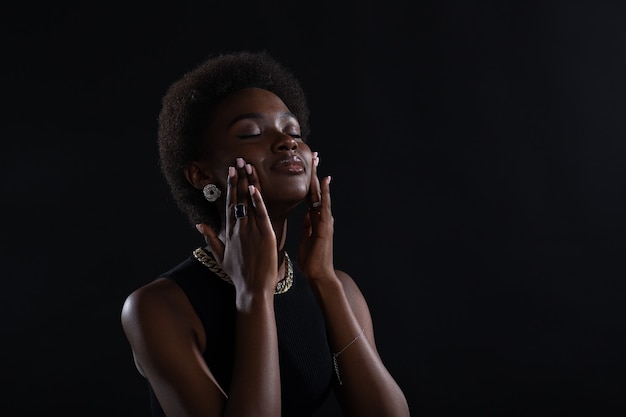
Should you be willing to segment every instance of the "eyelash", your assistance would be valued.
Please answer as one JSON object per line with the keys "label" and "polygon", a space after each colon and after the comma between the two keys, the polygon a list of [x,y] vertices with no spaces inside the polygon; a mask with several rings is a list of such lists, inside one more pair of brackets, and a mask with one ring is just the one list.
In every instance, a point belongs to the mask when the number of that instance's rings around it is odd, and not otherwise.
{"label": "eyelash", "polygon": [[[244,135],[240,135],[238,136],[242,139],[245,139],[260,136],[261,134],[260,132],[259,134]],[[303,137],[299,134],[293,134],[285,133],[295,139],[300,139]]]}

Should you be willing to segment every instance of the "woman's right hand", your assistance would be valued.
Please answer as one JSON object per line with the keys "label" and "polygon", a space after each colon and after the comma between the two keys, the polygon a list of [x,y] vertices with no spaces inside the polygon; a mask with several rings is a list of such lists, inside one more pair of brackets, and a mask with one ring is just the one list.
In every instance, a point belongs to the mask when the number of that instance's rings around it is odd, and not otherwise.
{"label": "woman's right hand", "polygon": [[[231,382],[221,415],[258,415],[258,410],[263,410],[270,416],[280,415],[281,400],[277,329],[274,308],[274,293],[278,271],[277,263],[276,236],[270,221],[258,184],[257,172],[241,158],[237,158],[236,164],[228,169],[227,190],[224,207],[225,219],[219,236],[205,225],[199,225],[215,257],[234,284],[236,293],[234,364]],[[245,217],[235,219],[235,208],[237,204],[244,204],[247,212]]]}
{"label": "woman's right hand", "polygon": [[[258,184],[258,180],[254,167],[250,164],[246,164],[242,158],[237,158],[235,166],[229,167],[227,185],[224,233],[221,234],[222,239],[206,224],[195,225],[203,235],[211,251],[224,270],[228,274],[236,288],[238,294],[255,293],[274,290],[278,273],[277,246],[276,237],[265,206]],[[243,204],[246,216],[239,218],[234,217],[237,204]]]}

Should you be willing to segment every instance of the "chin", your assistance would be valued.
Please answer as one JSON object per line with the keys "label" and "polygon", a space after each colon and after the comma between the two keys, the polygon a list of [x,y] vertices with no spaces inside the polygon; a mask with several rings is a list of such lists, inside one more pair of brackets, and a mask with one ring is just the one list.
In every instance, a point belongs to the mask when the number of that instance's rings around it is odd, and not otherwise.
{"label": "chin", "polygon": [[279,203],[279,202],[297,205],[298,204],[306,199],[309,191],[308,186],[304,186],[300,184],[276,184],[269,189],[262,190],[266,202],[274,202]]}

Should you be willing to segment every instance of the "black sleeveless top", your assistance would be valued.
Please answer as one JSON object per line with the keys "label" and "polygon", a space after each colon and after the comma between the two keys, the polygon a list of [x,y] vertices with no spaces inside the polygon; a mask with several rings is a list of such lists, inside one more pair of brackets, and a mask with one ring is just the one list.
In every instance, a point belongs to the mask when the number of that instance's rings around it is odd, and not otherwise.
{"label": "black sleeveless top", "polygon": [[[326,332],[325,321],[320,308],[305,278],[294,268],[294,281],[292,287],[286,293],[275,295],[274,302],[278,341],[281,387],[282,417],[299,417],[310,416],[319,408],[330,393],[332,382],[332,360]],[[162,276],[174,280],[184,291],[202,323],[207,336],[207,345],[203,357],[208,367],[224,391],[229,394],[234,357],[235,332],[235,291],[233,285],[224,281],[191,256]],[[153,417],[165,417],[152,388],[148,384],[152,413]]]}

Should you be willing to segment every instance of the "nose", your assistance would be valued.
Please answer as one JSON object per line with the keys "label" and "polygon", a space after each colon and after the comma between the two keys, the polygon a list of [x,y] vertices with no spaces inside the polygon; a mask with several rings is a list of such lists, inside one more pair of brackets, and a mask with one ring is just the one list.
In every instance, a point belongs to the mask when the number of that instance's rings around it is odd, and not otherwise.
{"label": "nose", "polygon": [[274,143],[274,149],[277,151],[295,151],[298,147],[298,143],[295,138],[287,134],[281,133],[278,134],[276,139]]}

